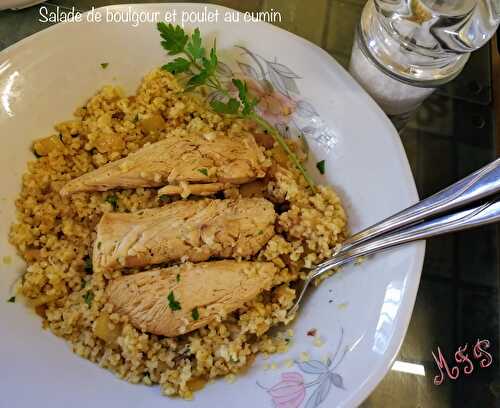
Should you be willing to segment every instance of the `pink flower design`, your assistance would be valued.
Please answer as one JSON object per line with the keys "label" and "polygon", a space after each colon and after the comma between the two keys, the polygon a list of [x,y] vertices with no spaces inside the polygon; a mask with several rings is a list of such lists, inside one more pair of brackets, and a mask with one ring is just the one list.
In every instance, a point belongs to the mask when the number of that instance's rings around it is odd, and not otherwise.
{"label": "pink flower design", "polygon": [[259,80],[243,75],[237,75],[238,78],[246,82],[251,96],[259,98],[258,110],[265,119],[274,122],[287,122],[289,116],[296,110],[296,102],[289,97],[275,91],[272,85],[266,80]]}
{"label": "pink flower design", "polygon": [[332,358],[328,358],[325,362],[316,360],[300,361],[294,362],[303,373],[317,376],[312,382],[305,383],[303,376],[297,372],[288,372],[281,374],[281,381],[270,388],[266,388],[257,382],[258,386],[266,391],[271,397],[275,408],[298,408],[305,399],[307,388],[315,387],[305,403],[305,407],[310,408],[316,408],[323,403],[328,396],[332,386],[345,391],[343,377],[335,371],[343,360],[350,348],[345,347],[343,353],[339,354],[340,349],[343,343],[344,328],[341,328],[341,332],[338,344]]}
{"label": "pink flower design", "polygon": [[306,394],[306,390],[303,377],[300,373],[294,372],[289,372],[285,373],[282,373],[280,382],[266,390],[271,396],[276,408],[298,408],[304,399]]}

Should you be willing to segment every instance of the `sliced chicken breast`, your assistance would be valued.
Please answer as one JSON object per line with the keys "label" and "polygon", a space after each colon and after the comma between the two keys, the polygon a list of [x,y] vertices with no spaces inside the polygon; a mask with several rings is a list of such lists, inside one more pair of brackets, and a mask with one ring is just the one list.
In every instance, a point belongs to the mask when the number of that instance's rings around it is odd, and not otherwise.
{"label": "sliced chicken breast", "polygon": [[93,251],[93,264],[95,269],[117,269],[125,267],[137,267],[182,259],[196,262],[205,261],[212,257],[222,258],[239,257],[246,257],[256,254],[274,234],[274,224],[276,216],[272,203],[263,198],[239,198],[241,199],[182,201],[178,201],[159,208],[144,210],[137,213],[105,213],[97,227],[97,234]]}
{"label": "sliced chicken breast", "polygon": [[145,332],[172,337],[187,333],[204,326],[217,318],[222,318],[229,313],[241,307],[264,290],[271,289],[273,275],[277,272],[277,268],[273,263],[225,260],[195,264],[185,264],[168,268],[149,271],[121,277],[110,282],[106,290],[109,300],[115,307],[117,312],[127,315],[132,325]]}
{"label": "sliced chicken breast", "polygon": [[[64,196],[77,192],[104,191],[117,188],[158,187],[167,185],[194,184],[210,184],[217,183],[216,192],[222,184],[242,184],[265,176],[265,157],[251,133],[227,134],[220,132],[213,132],[209,135],[193,134],[185,137],[170,135],[165,139],[150,145],[146,146],[124,158],[108,164],[68,182],[59,192]],[[194,190],[199,191],[201,187],[197,186]],[[208,187],[208,192],[215,189]]]}
{"label": "sliced chicken breast", "polygon": [[192,195],[208,196],[224,190],[230,188],[232,185],[229,183],[216,183],[194,184],[190,184],[182,181],[179,185],[168,185],[158,190],[158,195],[179,195],[183,198],[186,198]]}

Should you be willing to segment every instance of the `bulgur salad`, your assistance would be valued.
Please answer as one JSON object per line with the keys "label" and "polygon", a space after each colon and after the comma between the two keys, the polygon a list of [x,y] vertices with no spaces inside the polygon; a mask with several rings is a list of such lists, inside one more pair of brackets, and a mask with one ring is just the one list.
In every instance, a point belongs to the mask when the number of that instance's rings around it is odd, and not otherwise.
{"label": "bulgur salad", "polygon": [[[27,264],[16,290],[42,319],[43,326],[68,342],[75,353],[133,383],[159,384],[164,394],[188,399],[213,378],[240,373],[250,366],[258,353],[285,352],[290,340],[284,333],[270,334],[271,328],[291,322],[287,312],[295,300],[295,284],[306,277],[304,270],[324,261],[347,236],[347,220],[341,201],[331,187],[314,185],[302,165],[306,155],[300,143],[283,139],[271,125],[257,113],[259,101],[251,95],[244,81],[234,78],[226,88],[217,78],[217,57],[215,43],[210,52],[204,50],[198,29],[189,36],[181,28],[158,24],[164,49],[178,58],[146,74],[134,95],[126,95],[119,87],[105,86],[74,112],[74,118],[56,125],[54,133],[33,142],[34,160],[30,161],[22,178],[22,189],[16,201],[17,217],[10,230],[10,240]],[[206,88],[224,90],[220,99],[207,101]]]}

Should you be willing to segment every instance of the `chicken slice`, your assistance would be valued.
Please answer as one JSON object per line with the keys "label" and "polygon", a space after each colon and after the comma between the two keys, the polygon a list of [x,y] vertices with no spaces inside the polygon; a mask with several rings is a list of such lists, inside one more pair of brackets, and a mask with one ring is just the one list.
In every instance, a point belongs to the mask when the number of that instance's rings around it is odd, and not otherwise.
{"label": "chicken slice", "polygon": [[191,134],[184,137],[171,135],[165,139],[150,145],[146,146],[124,158],[110,163],[83,175],[67,183],[59,192],[64,196],[77,192],[100,191],[105,191],[116,188],[158,187],[169,184],[176,185],[183,183],[208,184],[212,183],[233,184],[242,184],[265,176],[265,157],[251,133],[226,134],[219,132],[212,132],[210,136],[201,134]]}
{"label": "chicken slice", "polygon": [[168,185],[158,190],[158,195],[179,195],[183,198],[186,198],[190,195],[195,195],[206,196],[211,195],[228,188],[232,185],[230,184],[217,183],[195,184],[190,184],[183,182],[179,185]]}
{"label": "chicken slice", "polygon": [[253,255],[261,249],[274,234],[274,224],[276,216],[272,203],[263,198],[240,198],[242,199],[179,201],[157,208],[145,210],[136,213],[107,213],[103,215],[97,227],[97,234],[93,251],[93,264],[96,269],[117,269],[125,267],[137,267],[182,259],[197,262],[204,261],[212,257],[226,258],[239,256],[244,257]]}
{"label": "chicken slice", "polygon": [[189,263],[164,269],[158,269],[120,277],[110,282],[106,289],[109,301],[115,306],[117,312],[127,315],[132,325],[145,332],[172,337],[189,332],[206,325],[217,318],[223,318],[229,313],[239,308],[263,291],[271,288],[273,275],[278,271],[274,264],[265,262],[240,262],[232,260],[224,260],[194,264]]}

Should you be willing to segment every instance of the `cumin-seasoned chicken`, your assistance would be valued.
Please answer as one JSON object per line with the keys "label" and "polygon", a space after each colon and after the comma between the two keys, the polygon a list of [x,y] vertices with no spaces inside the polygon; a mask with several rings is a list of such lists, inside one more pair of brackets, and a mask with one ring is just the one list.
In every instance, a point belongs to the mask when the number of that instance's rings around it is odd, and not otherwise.
{"label": "cumin-seasoned chicken", "polygon": [[97,227],[97,234],[93,251],[93,266],[98,269],[109,269],[127,267],[137,267],[182,259],[198,262],[214,257],[222,258],[251,256],[258,252],[274,234],[274,224],[276,216],[272,203],[263,198],[239,198],[241,199],[179,201],[157,208],[144,210],[137,213],[105,213]]}
{"label": "cumin-seasoned chicken", "polygon": [[117,311],[128,316],[132,325],[145,332],[172,337],[189,332],[206,325],[218,316],[222,317],[242,306],[264,290],[271,289],[273,275],[277,272],[277,268],[273,263],[261,262],[240,262],[232,260],[225,260],[195,264],[190,263],[163,269],[159,269],[120,277],[110,282],[106,290],[110,302],[115,306]]}
{"label": "cumin-seasoned chicken", "polygon": [[210,194],[214,192],[213,184],[216,183],[216,192],[228,185],[245,183],[266,176],[265,157],[251,133],[226,134],[219,132],[212,132],[208,134],[191,134],[184,137],[172,135],[163,140],[144,147],[124,158],[108,164],[68,182],[60,191],[63,196],[78,192],[105,191],[116,188],[159,187],[168,185],[181,186],[181,190],[165,191],[165,194],[178,194],[188,190],[187,185],[196,184],[193,194]]}

